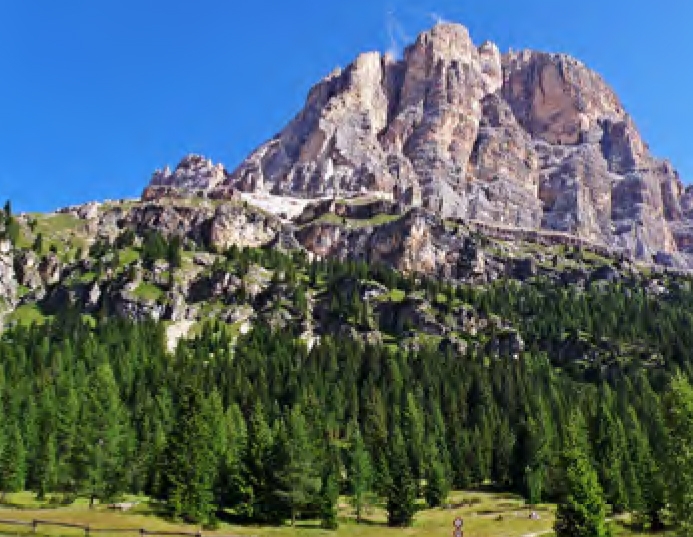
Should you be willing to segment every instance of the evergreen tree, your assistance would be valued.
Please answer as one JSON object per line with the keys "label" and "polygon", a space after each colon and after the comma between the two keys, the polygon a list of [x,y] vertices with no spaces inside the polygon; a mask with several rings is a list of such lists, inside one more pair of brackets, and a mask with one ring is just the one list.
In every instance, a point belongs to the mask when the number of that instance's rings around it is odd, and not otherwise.
{"label": "evergreen tree", "polygon": [[300,407],[296,405],[289,414],[286,427],[281,429],[275,444],[278,454],[275,458],[277,466],[276,482],[279,488],[276,492],[277,496],[287,504],[290,515],[291,525],[294,526],[297,514],[312,501],[320,488],[320,477],[315,454],[309,435],[307,424]]}
{"label": "evergreen tree", "polygon": [[181,389],[179,407],[176,423],[168,439],[164,458],[165,470],[162,489],[160,496],[166,502],[171,515],[195,523],[205,523],[210,521],[214,509],[213,500],[213,489],[217,464],[212,446],[214,440],[212,431],[206,419],[205,402],[199,388],[187,383]]}
{"label": "evergreen tree", "polygon": [[351,484],[352,502],[355,509],[357,523],[361,522],[364,508],[368,506],[372,487],[373,473],[369,454],[366,448],[359,430],[357,428],[351,445],[350,454],[349,479]]}
{"label": "evergreen tree", "polygon": [[603,390],[604,395],[599,408],[597,418],[594,447],[594,453],[600,480],[607,500],[613,507],[614,512],[619,513],[624,510],[628,502],[626,489],[624,481],[624,463],[626,459],[626,448],[623,427],[618,417],[614,417],[608,401],[611,392],[607,386]]}
{"label": "evergreen tree", "polygon": [[336,465],[335,457],[333,456],[328,464],[323,476],[320,495],[320,509],[321,527],[325,529],[334,530],[338,529],[338,520],[337,516],[338,512],[337,506],[339,498],[339,490],[338,469]]}
{"label": "evergreen tree", "polygon": [[182,242],[179,236],[176,235],[172,237],[167,246],[167,259],[172,269],[176,269],[182,267]]}
{"label": "evergreen tree", "polygon": [[247,494],[245,500],[239,503],[237,508],[241,514],[259,521],[273,521],[277,518],[273,512],[275,486],[273,458],[274,454],[272,433],[267,423],[262,404],[256,404],[248,422],[248,445],[245,451],[245,460],[243,466],[245,473],[243,481],[247,486]]}
{"label": "evergreen tree", "polygon": [[2,451],[0,453],[0,490],[3,496],[8,492],[15,492],[22,491],[24,487],[26,475],[26,453],[24,443],[19,426],[15,421],[6,422],[3,437]]}
{"label": "evergreen tree", "polygon": [[673,379],[670,388],[664,398],[664,416],[667,434],[667,457],[665,463],[670,504],[672,513],[682,535],[690,535],[693,531],[693,480],[693,452],[690,448],[693,444],[693,389],[684,376],[680,375]]}
{"label": "evergreen tree", "polygon": [[416,509],[415,503],[416,497],[416,488],[412,477],[403,437],[400,430],[396,430],[394,436],[393,443],[390,453],[390,480],[388,488],[386,506],[388,514],[388,525],[395,527],[412,526]]}
{"label": "evergreen tree", "polygon": [[36,473],[38,482],[37,497],[40,500],[44,499],[47,493],[56,490],[59,480],[59,470],[57,456],[57,444],[55,434],[50,434],[40,446],[36,462]]}
{"label": "evergreen tree", "polygon": [[97,499],[110,499],[125,490],[125,472],[127,457],[125,446],[125,437],[128,425],[126,412],[121,400],[116,380],[110,365],[105,363],[98,366],[88,379],[81,403],[72,460],[78,490],[90,496],[90,503],[92,507]]}
{"label": "evergreen tree", "polygon": [[21,234],[21,228],[18,222],[14,217],[10,216],[6,220],[4,233],[6,238],[16,247]]}
{"label": "evergreen tree", "polygon": [[428,448],[428,465],[426,473],[426,485],[424,495],[428,506],[432,508],[441,506],[446,502],[450,489],[450,485],[447,471],[439,453],[437,446],[434,444]]}
{"label": "evergreen tree", "polygon": [[592,467],[587,454],[585,442],[586,430],[582,415],[579,410],[572,412],[567,428],[565,444],[562,456],[565,470],[565,496],[558,506],[554,528],[557,537],[603,537],[610,535],[605,520],[606,509],[602,491],[595,471]]}
{"label": "evergreen tree", "polygon": [[244,462],[248,439],[246,422],[238,405],[234,404],[227,410],[225,420],[226,426],[227,448],[223,458],[218,484],[217,496],[220,500],[220,507],[237,507],[246,503],[251,492],[245,480]]}
{"label": "evergreen tree", "polygon": [[43,233],[38,233],[36,237],[32,246],[32,248],[37,254],[41,255],[43,253],[44,245]]}

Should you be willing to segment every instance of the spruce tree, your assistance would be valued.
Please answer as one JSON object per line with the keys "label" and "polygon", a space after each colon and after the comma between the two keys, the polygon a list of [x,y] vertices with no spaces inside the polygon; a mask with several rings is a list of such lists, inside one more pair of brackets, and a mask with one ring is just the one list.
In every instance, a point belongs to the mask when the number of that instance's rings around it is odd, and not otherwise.
{"label": "spruce tree", "polygon": [[308,505],[315,497],[320,488],[320,476],[315,454],[310,438],[307,424],[300,407],[296,405],[289,414],[286,427],[281,429],[276,444],[277,455],[274,460],[278,466],[276,470],[276,483],[278,487],[275,493],[287,506],[290,514],[291,526],[295,524],[298,513]]}
{"label": "spruce tree", "polygon": [[247,503],[250,492],[250,488],[245,479],[246,475],[244,464],[248,438],[247,427],[241,411],[237,404],[233,404],[227,411],[225,416],[227,443],[227,449],[222,462],[217,494],[221,502],[220,507],[234,507],[238,511],[238,507]]}
{"label": "spruce tree", "polygon": [[565,473],[565,496],[558,506],[554,528],[557,537],[606,537],[609,533],[605,519],[606,508],[602,491],[595,471],[591,465],[585,444],[586,430],[581,412],[577,410],[572,413],[568,423],[564,448],[562,455]]}
{"label": "spruce tree", "polygon": [[357,523],[361,522],[364,508],[369,504],[370,493],[372,489],[373,471],[369,454],[366,448],[359,430],[356,429],[354,437],[352,441],[350,451],[349,478],[351,486],[352,502],[355,510]]}
{"label": "spruce tree", "polygon": [[394,527],[405,527],[412,526],[416,509],[416,487],[412,477],[403,437],[399,428],[395,433],[389,459],[390,473],[390,480],[387,493],[386,506],[388,514],[388,525]]}
{"label": "spruce tree", "polygon": [[17,246],[21,233],[21,228],[18,222],[14,217],[11,216],[7,218],[5,225],[5,237],[15,246]]}
{"label": "spruce tree", "polygon": [[664,416],[667,433],[667,454],[665,465],[671,511],[682,535],[691,535],[693,531],[693,480],[693,452],[691,448],[693,444],[693,389],[685,377],[679,375],[672,381],[671,386],[664,398]]}
{"label": "spruce tree", "polygon": [[273,517],[272,508],[275,490],[275,482],[273,472],[274,441],[272,432],[267,423],[262,404],[258,402],[255,406],[248,422],[248,444],[244,452],[244,458],[243,469],[245,473],[243,480],[247,487],[247,493],[245,501],[239,502],[237,509],[241,514],[257,521],[272,521]]}
{"label": "spruce tree", "polygon": [[57,448],[56,435],[51,433],[39,447],[38,456],[36,462],[36,472],[38,484],[37,493],[37,497],[40,501],[45,498],[46,494],[56,490],[58,483],[59,476],[58,471]]}
{"label": "spruce tree", "polygon": [[331,456],[323,476],[320,494],[320,511],[321,527],[325,529],[334,530],[338,529],[338,519],[339,481],[338,477],[339,469],[337,466],[336,456]]}
{"label": "spruce tree", "polygon": [[111,499],[126,489],[125,474],[127,459],[125,439],[128,426],[126,410],[121,400],[116,380],[109,364],[103,362],[89,377],[86,388],[82,396],[81,406],[76,433],[72,464],[75,471],[76,483],[79,491],[90,496],[90,504],[92,507],[97,499]]}
{"label": "spruce tree", "polygon": [[26,474],[26,451],[20,429],[16,422],[13,420],[5,424],[5,428],[3,438],[2,450],[0,453],[0,490],[3,496],[8,492],[18,492],[24,489]]}
{"label": "spruce tree", "polygon": [[448,474],[444,463],[441,459],[437,446],[434,444],[428,448],[428,465],[426,471],[426,485],[424,491],[424,495],[427,505],[431,508],[442,506],[446,502],[450,489],[450,484]]}
{"label": "spruce tree", "polygon": [[623,427],[618,417],[613,415],[609,403],[610,391],[608,387],[603,387],[604,395],[598,410],[595,429],[594,455],[597,462],[598,475],[608,502],[612,504],[614,512],[619,513],[623,511],[628,503],[626,487],[624,481],[624,463],[627,457]]}
{"label": "spruce tree", "polygon": [[206,404],[199,388],[187,383],[181,390],[176,423],[169,437],[164,458],[165,467],[161,497],[166,503],[171,515],[192,523],[206,523],[210,520],[215,507],[213,503],[213,489],[217,467],[213,449],[214,436],[206,419]]}

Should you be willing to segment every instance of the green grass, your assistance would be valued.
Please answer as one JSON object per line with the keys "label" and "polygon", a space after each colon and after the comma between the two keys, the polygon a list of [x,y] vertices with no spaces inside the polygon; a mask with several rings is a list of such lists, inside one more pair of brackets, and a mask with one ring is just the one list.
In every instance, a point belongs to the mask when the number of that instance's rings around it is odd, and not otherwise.
{"label": "green grass", "polygon": [[136,297],[146,300],[151,300],[156,301],[160,299],[163,295],[163,291],[157,286],[151,283],[145,282],[141,282],[138,286],[133,293]]}
{"label": "green grass", "polygon": [[16,323],[23,326],[28,326],[34,323],[42,324],[47,318],[46,316],[41,313],[36,305],[30,305],[22,305],[17,308],[8,315],[7,321]]}
{"label": "green grass", "polygon": [[36,228],[36,232],[49,233],[59,233],[65,231],[75,230],[83,225],[83,221],[74,215],[68,214],[57,214],[49,216],[40,216],[36,217],[37,223]]}
{"label": "green grass", "polygon": [[131,264],[139,259],[140,259],[140,252],[134,248],[128,247],[124,249],[119,251],[119,267],[124,267]]}
{"label": "green grass", "polygon": [[[378,537],[382,535],[428,537],[450,534],[454,517],[463,517],[465,534],[475,537],[520,537],[538,533],[547,537],[553,534],[552,529],[555,513],[555,504],[541,504],[532,508],[541,516],[539,520],[528,519],[530,510],[522,498],[511,493],[492,493],[473,491],[454,491],[448,501],[455,506],[466,501],[466,506],[449,509],[426,509],[420,500],[413,528],[393,529],[386,526],[386,513],[382,505],[377,504],[366,511],[363,524],[356,524],[353,510],[347,497],[339,498],[339,529],[333,532],[320,529],[317,521],[300,521],[294,529],[287,525],[271,527],[254,525],[244,526],[222,523],[217,531],[204,531],[203,535],[230,535],[268,537],[297,537],[320,536],[347,537]],[[129,529],[136,535],[139,528],[155,531],[177,531],[196,532],[200,527],[167,520],[157,516],[156,506],[149,503],[148,498],[128,495],[124,501],[141,501],[133,510],[123,513],[111,511],[100,505],[90,511],[87,498],[80,498],[71,505],[63,506],[37,500],[33,492],[7,493],[0,519],[23,520],[43,520],[79,524],[88,524],[94,528]],[[39,525],[36,534],[46,537],[83,537],[83,530],[43,525]],[[632,530],[624,519],[610,522],[614,537],[632,537],[652,534]],[[17,535],[28,535],[32,533],[32,527],[0,524],[0,532]],[[131,535],[126,533],[99,532],[98,535]],[[674,533],[666,532],[657,535],[667,536]]]}
{"label": "green grass", "polygon": [[333,213],[327,213],[312,221],[304,225],[307,226],[314,224],[326,224],[345,225],[352,228],[356,228],[373,227],[392,222],[401,218],[401,215],[380,214],[368,219],[354,219],[346,218],[336,215]]}
{"label": "green grass", "polygon": [[400,303],[405,299],[406,295],[405,291],[400,289],[395,288],[388,291],[390,292],[381,295],[377,300],[386,301]]}
{"label": "green grass", "polygon": [[96,273],[94,272],[86,272],[82,274],[76,279],[81,283],[88,284],[93,282],[96,278]]}
{"label": "green grass", "polygon": [[20,298],[26,295],[30,292],[29,288],[23,285],[18,285],[17,290],[17,294]]}
{"label": "green grass", "polygon": [[[474,500],[473,506],[449,509],[424,509],[417,513],[413,527],[402,529],[387,528],[386,523],[386,513],[381,505],[372,508],[365,514],[365,524],[356,524],[353,510],[349,505],[348,498],[341,498],[339,504],[340,528],[336,531],[321,530],[317,521],[300,521],[294,529],[286,525],[277,527],[257,526],[241,526],[224,524],[215,532],[204,532],[204,535],[239,535],[263,537],[319,537],[323,536],[344,537],[378,537],[383,535],[429,537],[451,534],[453,520],[457,516],[463,517],[465,534],[475,537],[518,537],[532,533],[550,530],[553,523],[553,506],[538,506],[541,520],[529,520],[527,509],[520,498],[507,494],[493,494],[477,492],[453,492],[450,497],[451,503],[456,504],[464,500]],[[124,513],[112,512],[99,505],[94,510],[89,509],[86,500],[81,499],[73,505],[47,510],[44,502],[37,502],[31,493],[7,494],[8,502],[25,509],[4,509],[1,518],[17,520],[30,520],[37,519],[89,525],[95,528],[132,528],[134,534],[138,528],[162,531],[197,531],[198,527],[165,520],[157,516],[154,507],[149,505],[145,499],[132,511]],[[47,536],[83,537],[83,530],[38,525],[37,535]],[[30,534],[32,527],[0,525],[0,531],[19,535]],[[503,514],[503,520],[497,520],[499,512]],[[131,535],[128,533],[120,533],[116,535]],[[97,534],[109,536],[107,532]]]}

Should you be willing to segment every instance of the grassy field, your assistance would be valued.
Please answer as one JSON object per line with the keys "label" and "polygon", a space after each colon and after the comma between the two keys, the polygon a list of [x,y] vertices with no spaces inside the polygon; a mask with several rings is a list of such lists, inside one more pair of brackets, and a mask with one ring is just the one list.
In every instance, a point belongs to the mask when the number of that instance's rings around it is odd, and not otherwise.
{"label": "grassy field", "polygon": [[[451,535],[455,516],[463,516],[465,535],[477,537],[495,536],[514,537],[549,532],[553,524],[553,505],[538,506],[540,520],[529,520],[529,511],[522,500],[512,495],[474,492],[455,492],[449,499],[454,504],[471,501],[473,505],[451,509],[422,510],[418,513],[413,528],[395,529],[386,527],[386,512],[381,508],[375,507],[366,515],[364,524],[356,524],[352,509],[344,498],[340,505],[340,528],[334,532],[320,529],[317,522],[300,522],[293,528],[288,526],[276,527],[221,525],[217,531],[204,532],[205,535],[222,535],[292,537],[315,537],[331,535],[337,537],[374,537],[382,535],[428,536]],[[0,508],[0,519],[25,520],[29,521],[36,519],[89,525],[95,528],[133,528],[133,533],[115,533],[111,535],[136,535],[139,528],[161,531],[197,531],[198,527],[171,522],[157,516],[152,508],[144,501],[128,513],[111,512],[102,506],[90,511],[85,500],[81,500],[70,506],[50,508],[45,502],[37,502],[31,493],[8,494],[6,500],[10,505]],[[50,536],[83,537],[83,530],[38,525],[37,535]],[[32,528],[0,524],[0,533],[18,535],[32,533]],[[109,533],[98,532],[99,536],[109,536]]]}

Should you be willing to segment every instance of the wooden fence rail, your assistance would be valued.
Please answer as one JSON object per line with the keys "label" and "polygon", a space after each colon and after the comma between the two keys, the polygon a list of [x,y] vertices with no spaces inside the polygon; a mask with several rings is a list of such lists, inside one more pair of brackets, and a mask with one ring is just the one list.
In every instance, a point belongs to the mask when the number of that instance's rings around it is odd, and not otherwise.
{"label": "wooden fence rail", "polygon": [[[33,533],[36,533],[39,525],[61,527],[78,529],[85,532],[85,537],[89,537],[90,533],[138,533],[141,537],[148,536],[170,536],[193,537],[204,537],[201,531],[196,532],[176,531],[166,531],[148,530],[144,528],[97,528],[82,524],[52,521],[39,519],[30,520],[0,519],[0,525],[15,525],[32,527]],[[207,537],[250,537],[239,535],[218,535],[214,534],[213,536],[207,535]]]}

